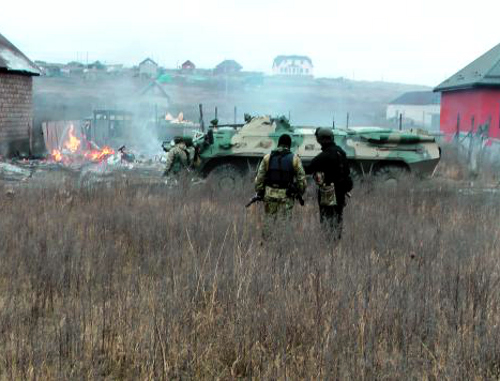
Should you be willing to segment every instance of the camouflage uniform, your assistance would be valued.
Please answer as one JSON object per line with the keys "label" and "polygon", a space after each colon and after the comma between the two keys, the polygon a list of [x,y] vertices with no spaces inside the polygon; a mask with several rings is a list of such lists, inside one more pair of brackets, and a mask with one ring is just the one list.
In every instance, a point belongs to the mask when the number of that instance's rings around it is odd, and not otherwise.
{"label": "camouflage uniform", "polygon": [[[280,216],[285,217],[290,216],[294,203],[295,199],[287,195],[287,188],[274,188],[268,185],[267,182],[268,173],[271,154],[266,154],[260,164],[255,181],[255,191],[260,195],[264,195],[265,212],[267,217],[271,216],[275,217]],[[301,160],[298,155],[293,155],[293,166],[294,178],[297,189],[300,194],[303,194],[307,185],[305,173]],[[279,146],[275,152],[278,153],[290,153],[290,149]]]}
{"label": "camouflage uniform", "polygon": [[186,149],[185,142],[178,142],[173,148],[168,151],[167,156],[166,165],[164,173],[165,176],[177,175],[183,170],[188,168],[189,164],[189,154]]}

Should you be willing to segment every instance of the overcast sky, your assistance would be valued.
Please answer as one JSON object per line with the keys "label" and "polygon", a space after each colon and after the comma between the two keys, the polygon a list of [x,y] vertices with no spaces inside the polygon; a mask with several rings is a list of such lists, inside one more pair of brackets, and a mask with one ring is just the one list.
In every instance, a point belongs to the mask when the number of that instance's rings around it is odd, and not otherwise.
{"label": "overcast sky", "polygon": [[0,32],[33,60],[64,62],[77,59],[95,61],[133,65],[150,56],[163,66],[173,68],[190,58],[198,67],[211,68],[224,59],[235,59],[247,70],[256,70],[270,73],[274,56],[282,54],[308,55],[313,60],[315,76],[344,77],[359,80],[381,80],[434,86],[500,42],[500,29],[498,20],[499,0],[458,1],[454,0],[241,0],[168,0],[160,1],[146,0],[126,2],[122,0],[100,0],[72,1],[52,0],[19,2],[3,0],[0,6]]}

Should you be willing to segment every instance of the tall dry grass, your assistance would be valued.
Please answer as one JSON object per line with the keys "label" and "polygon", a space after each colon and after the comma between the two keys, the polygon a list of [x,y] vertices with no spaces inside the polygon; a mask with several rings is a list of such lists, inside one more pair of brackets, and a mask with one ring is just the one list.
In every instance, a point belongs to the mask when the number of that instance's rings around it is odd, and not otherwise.
{"label": "tall dry grass", "polygon": [[246,211],[243,206],[251,192],[245,189],[219,194],[210,184],[189,188],[167,190],[160,186],[127,184],[118,179],[111,184],[81,190],[69,183],[39,189],[25,188],[0,199],[0,380],[65,380],[70,379],[181,380],[198,379],[319,380],[473,380],[500,378],[499,212],[497,195],[466,194],[425,183],[417,187],[408,182],[395,189],[357,187],[346,211],[344,237],[338,245],[331,242],[320,229],[315,201],[310,198],[305,208],[296,207],[292,221],[285,226],[277,226],[272,240],[261,244],[258,211]]}

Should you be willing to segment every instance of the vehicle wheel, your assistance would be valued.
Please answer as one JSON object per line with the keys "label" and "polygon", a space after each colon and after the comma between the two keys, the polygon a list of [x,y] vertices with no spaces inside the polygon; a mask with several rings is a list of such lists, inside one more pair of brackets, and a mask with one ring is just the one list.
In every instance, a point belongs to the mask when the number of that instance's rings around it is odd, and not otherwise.
{"label": "vehicle wheel", "polygon": [[233,164],[224,164],[216,167],[210,172],[208,177],[210,182],[213,182],[220,189],[235,189],[243,183],[243,173],[241,169],[237,166]]}
{"label": "vehicle wheel", "polygon": [[378,182],[385,185],[390,186],[396,186],[403,177],[409,175],[409,171],[406,168],[398,166],[383,166],[375,172],[375,177]]}

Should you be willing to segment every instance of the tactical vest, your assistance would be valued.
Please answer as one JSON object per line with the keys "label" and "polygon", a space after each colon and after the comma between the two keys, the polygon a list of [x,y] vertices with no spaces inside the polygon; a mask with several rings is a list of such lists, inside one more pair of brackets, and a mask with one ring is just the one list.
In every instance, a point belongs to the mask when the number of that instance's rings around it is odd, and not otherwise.
{"label": "tactical vest", "polygon": [[294,177],[293,159],[294,155],[290,152],[273,151],[270,156],[268,169],[266,179],[266,185],[275,188],[279,188],[284,189],[288,188],[293,181]]}

